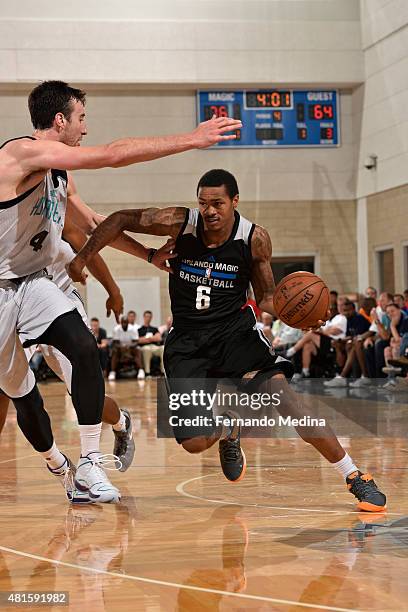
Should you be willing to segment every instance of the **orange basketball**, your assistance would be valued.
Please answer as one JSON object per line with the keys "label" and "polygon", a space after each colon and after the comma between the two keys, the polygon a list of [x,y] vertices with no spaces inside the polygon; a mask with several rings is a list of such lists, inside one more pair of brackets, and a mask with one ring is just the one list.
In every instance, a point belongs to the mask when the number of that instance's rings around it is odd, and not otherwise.
{"label": "orange basketball", "polygon": [[328,316],[327,312],[329,307],[329,289],[320,277],[312,273],[304,271],[299,271],[291,274],[282,279],[277,286],[273,297],[273,301],[276,315],[282,321],[292,327],[301,329],[315,326],[319,320],[327,320]]}

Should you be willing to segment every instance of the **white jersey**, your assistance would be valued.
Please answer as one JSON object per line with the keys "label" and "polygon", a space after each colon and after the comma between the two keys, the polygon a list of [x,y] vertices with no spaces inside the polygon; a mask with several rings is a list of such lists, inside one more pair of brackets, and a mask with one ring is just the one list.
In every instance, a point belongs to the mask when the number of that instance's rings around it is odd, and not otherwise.
{"label": "white jersey", "polygon": [[10,279],[22,277],[39,271],[50,266],[57,257],[60,249],[62,230],[64,226],[67,197],[67,171],[53,169],[48,171],[40,183],[12,200],[0,202],[0,279]]}
{"label": "white jersey", "polygon": [[66,293],[73,288],[73,282],[67,272],[66,267],[72,260],[75,256],[75,253],[69,243],[62,239],[60,244],[58,253],[51,265],[47,265],[47,271],[52,277],[53,282],[55,283],[60,290]]}

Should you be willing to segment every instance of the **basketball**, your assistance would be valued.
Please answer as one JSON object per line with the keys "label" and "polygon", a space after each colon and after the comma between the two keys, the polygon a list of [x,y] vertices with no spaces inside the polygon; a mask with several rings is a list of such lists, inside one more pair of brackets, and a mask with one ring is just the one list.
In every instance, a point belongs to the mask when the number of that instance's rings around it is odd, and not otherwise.
{"label": "basketball", "polygon": [[290,274],[281,280],[277,286],[273,297],[273,301],[276,315],[279,319],[291,327],[302,329],[315,326],[319,320],[327,320],[327,313],[329,306],[329,289],[320,277],[312,273],[304,271],[300,271]]}

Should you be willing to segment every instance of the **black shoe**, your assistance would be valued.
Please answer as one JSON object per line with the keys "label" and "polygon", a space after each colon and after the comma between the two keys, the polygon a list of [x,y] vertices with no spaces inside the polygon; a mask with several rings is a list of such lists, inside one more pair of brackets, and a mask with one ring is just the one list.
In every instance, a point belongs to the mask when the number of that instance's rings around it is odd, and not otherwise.
{"label": "black shoe", "polygon": [[[227,439],[220,440],[219,445],[219,451],[221,466],[225,477],[232,482],[238,482],[244,477],[246,469],[246,460],[245,455],[240,445],[240,426],[234,426],[232,434]],[[232,419],[238,417],[235,413],[228,411],[225,416]]]}
{"label": "black shoe", "polygon": [[347,477],[346,481],[348,489],[358,500],[357,508],[362,511],[371,512],[380,512],[386,510],[386,496],[380,492],[370,473],[362,474],[359,470],[356,476],[352,477]]}
{"label": "black shoe", "polygon": [[113,430],[115,440],[113,454],[119,458],[121,465],[118,471],[124,472],[129,468],[133,460],[135,452],[135,445],[132,432],[132,424],[129,412],[125,409],[122,409],[126,420],[126,427],[125,431],[119,431]]}

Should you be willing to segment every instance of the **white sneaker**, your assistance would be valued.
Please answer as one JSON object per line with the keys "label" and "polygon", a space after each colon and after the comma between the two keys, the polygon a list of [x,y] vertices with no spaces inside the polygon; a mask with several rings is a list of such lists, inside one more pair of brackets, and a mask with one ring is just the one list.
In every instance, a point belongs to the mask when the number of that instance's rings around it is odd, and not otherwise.
{"label": "white sneaker", "polygon": [[141,368],[140,368],[137,375],[137,379],[141,380],[144,379],[145,379],[145,371]]}
{"label": "white sneaker", "polygon": [[54,469],[50,468],[47,464],[48,471],[56,477],[64,488],[68,501],[72,503],[78,503],[87,504],[92,503],[87,491],[78,490],[75,485],[76,467],[68,457],[64,454],[65,462],[61,467]]}
{"label": "white sneaker", "polygon": [[369,378],[364,376],[361,376],[361,377],[355,380],[354,382],[350,383],[350,387],[354,388],[358,388],[371,385],[371,382]]}
{"label": "white sneaker", "polygon": [[[88,493],[89,497],[92,502],[109,503],[119,503],[121,496],[119,490],[110,482],[103,468],[111,469],[117,469],[116,464],[118,463],[121,468],[121,463],[115,455],[104,455],[95,452],[85,456],[81,456],[77,468],[75,479],[76,488],[80,490]],[[113,462],[115,464],[114,468],[107,467]]]}
{"label": "white sneaker", "polygon": [[115,371],[111,371],[108,376],[108,381],[115,381],[116,379],[116,373]]}
{"label": "white sneaker", "polygon": [[324,382],[324,386],[329,387],[346,387],[347,385],[347,379],[339,375],[335,375],[337,376],[331,380],[327,381]]}

